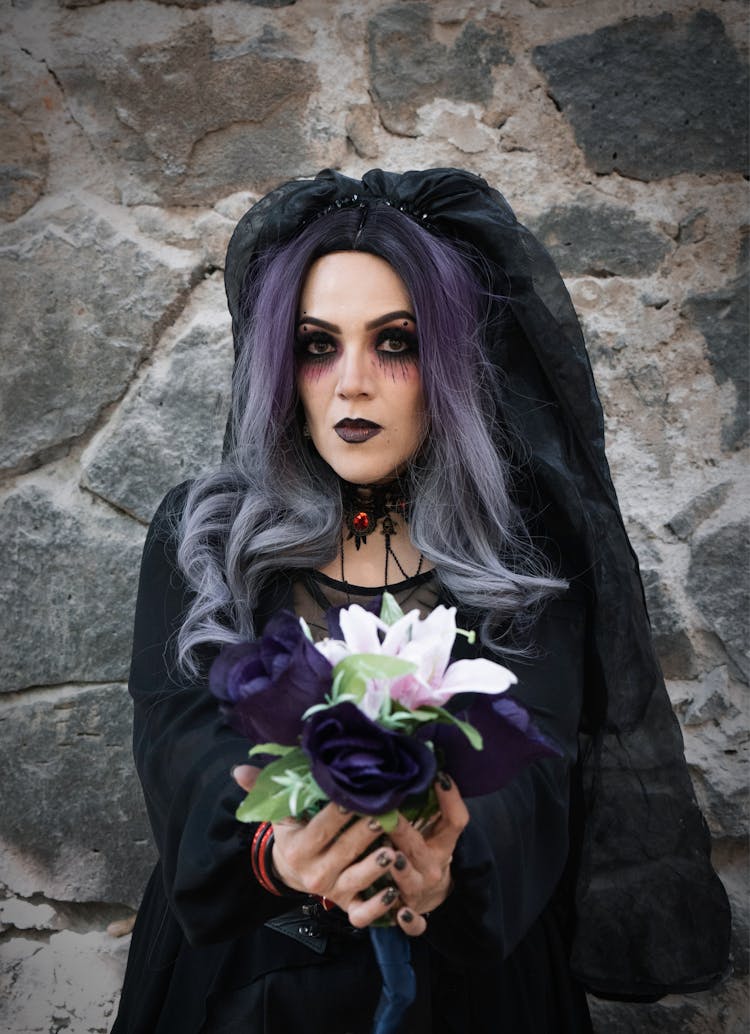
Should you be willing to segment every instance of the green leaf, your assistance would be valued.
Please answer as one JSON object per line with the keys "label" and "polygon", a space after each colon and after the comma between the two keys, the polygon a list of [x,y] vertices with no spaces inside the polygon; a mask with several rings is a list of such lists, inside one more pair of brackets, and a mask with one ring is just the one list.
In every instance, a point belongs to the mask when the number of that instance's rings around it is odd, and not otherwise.
{"label": "green leaf", "polygon": [[357,702],[362,699],[366,691],[368,682],[373,679],[391,679],[417,671],[417,665],[412,662],[386,655],[359,653],[344,658],[335,665],[333,672],[333,680],[334,693],[338,700],[343,693],[351,694]]}
{"label": "green leaf", "polygon": [[422,713],[427,712],[433,712],[435,719],[441,722],[454,725],[462,731],[474,749],[479,750],[483,750],[483,740],[481,735],[477,729],[469,723],[458,718],[445,709],[437,706],[428,707],[420,709]]}
{"label": "green leaf", "polygon": [[404,612],[392,594],[386,592],[383,594],[380,614],[380,619],[389,625],[393,625],[404,616]]}
{"label": "green leaf", "polygon": [[250,749],[247,756],[251,757],[257,754],[267,754],[282,757],[299,748],[294,746],[284,745],[273,743],[265,743],[256,745]]}
{"label": "green leaf", "polygon": [[399,813],[398,810],[393,810],[377,817],[378,821],[383,829],[384,833],[391,833],[395,829],[398,822]]}
{"label": "green leaf", "polygon": [[238,821],[247,822],[276,821],[296,814],[290,799],[303,778],[310,775],[309,760],[300,748],[293,748],[285,757],[278,758],[262,769],[253,787],[236,811]]}

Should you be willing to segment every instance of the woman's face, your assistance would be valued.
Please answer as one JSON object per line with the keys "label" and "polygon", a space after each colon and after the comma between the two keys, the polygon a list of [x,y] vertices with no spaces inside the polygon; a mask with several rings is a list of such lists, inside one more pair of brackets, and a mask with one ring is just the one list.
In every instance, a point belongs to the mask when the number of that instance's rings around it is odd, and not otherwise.
{"label": "woman's face", "polygon": [[296,336],[297,384],[311,438],[320,455],[342,479],[360,485],[385,482],[402,471],[423,440],[426,424],[413,305],[403,282],[388,263],[379,257],[359,252],[335,252],[314,262],[302,288]]}

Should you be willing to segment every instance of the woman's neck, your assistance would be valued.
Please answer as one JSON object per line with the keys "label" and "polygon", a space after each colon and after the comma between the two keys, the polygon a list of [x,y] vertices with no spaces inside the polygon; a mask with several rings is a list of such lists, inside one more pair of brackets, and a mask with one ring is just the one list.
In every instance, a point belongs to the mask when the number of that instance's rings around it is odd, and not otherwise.
{"label": "woman's neck", "polygon": [[339,556],[320,569],[323,574],[349,584],[367,587],[377,587],[396,583],[430,568],[410,538],[408,526],[409,514],[408,496],[406,485],[397,480],[387,485],[357,486],[342,481],[343,525]]}
{"label": "woman's neck", "polygon": [[374,533],[367,536],[367,543],[360,543],[360,549],[356,548],[355,540],[344,537],[340,555],[328,564],[320,568],[322,573],[336,580],[363,587],[378,587],[397,583],[422,571],[429,570],[432,566],[409,539],[408,530],[405,526],[390,538],[390,553],[386,567],[386,541],[378,523]]}

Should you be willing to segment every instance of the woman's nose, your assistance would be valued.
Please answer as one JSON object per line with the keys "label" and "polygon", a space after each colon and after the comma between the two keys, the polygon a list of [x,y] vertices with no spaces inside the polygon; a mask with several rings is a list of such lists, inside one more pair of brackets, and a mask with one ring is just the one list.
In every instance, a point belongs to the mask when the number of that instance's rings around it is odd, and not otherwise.
{"label": "woman's nose", "polygon": [[370,394],[372,390],[371,361],[365,349],[354,346],[344,347],[339,366],[339,379],[337,387],[338,394],[342,397],[347,398]]}

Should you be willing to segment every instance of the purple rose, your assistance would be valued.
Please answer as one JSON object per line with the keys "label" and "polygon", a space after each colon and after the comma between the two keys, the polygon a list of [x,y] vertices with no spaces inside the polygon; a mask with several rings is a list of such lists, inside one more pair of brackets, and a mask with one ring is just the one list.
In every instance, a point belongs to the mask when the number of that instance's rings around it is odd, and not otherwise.
{"label": "purple rose", "polygon": [[365,716],[353,703],[345,702],[314,714],[305,723],[302,746],[310,758],[312,774],[319,786],[332,801],[360,814],[381,815],[399,807],[406,798],[423,793],[433,782],[436,772],[436,761],[431,749],[417,739],[383,729]]}
{"label": "purple rose", "polygon": [[493,792],[503,787],[528,764],[539,758],[562,755],[562,751],[537,728],[526,709],[506,694],[497,697],[477,696],[470,706],[457,716],[473,724],[483,738],[483,748],[480,752],[473,748],[463,733],[455,725],[422,726],[420,735],[430,735],[442,760],[445,769],[454,779],[463,797],[477,796]]}
{"label": "purple rose", "polygon": [[254,743],[275,742],[286,745],[296,744],[302,731],[302,715],[312,705],[323,702],[326,694],[331,688],[332,666],[305,635],[298,618],[284,610],[269,622],[262,637],[254,642],[229,645],[223,649],[212,665],[209,676],[210,691],[223,702],[230,721],[235,729]]}

